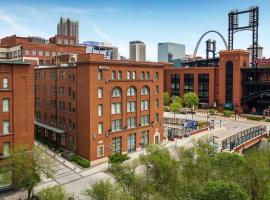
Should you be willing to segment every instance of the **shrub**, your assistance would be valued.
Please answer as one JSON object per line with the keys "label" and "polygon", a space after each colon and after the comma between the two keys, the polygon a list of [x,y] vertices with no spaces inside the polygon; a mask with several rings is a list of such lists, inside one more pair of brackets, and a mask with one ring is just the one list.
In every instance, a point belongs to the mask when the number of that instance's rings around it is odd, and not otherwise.
{"label": "shrub", "polygon": [[229,116],[233,115],[233,111],[227,110],[223,110],[223,111],[224,116],[231,117]]}
{"label": "shrub", "polygon": [[270,122],[270,121],[269,117],[268,119],[265,119],[265,122]]}
{"label": "shrub", "polygon": [[113,165],[118,164],[120,164],[127,160],[129,160],[130,157],[126,154],[116,153],[112,155],[109,157],[109,163]]}
{"label": "shrub", "polygon": [[90,163],[89,161],[85,159],[80,157],[81,156],[76,155],[72,155],[70,159],[70,161],[71,161],[79,165],[84,168],[88,168],[90,167]]}
{"label": "shrub", "polygon": [[263,117],[250,116],[246,118],[249,120],[252,120],[259,121],[263,120]]}
{"label": "shrub", "polygon": [[217,113],[217,109],[209,109],[209,114],[211,115],[215,115],[213,114]]}

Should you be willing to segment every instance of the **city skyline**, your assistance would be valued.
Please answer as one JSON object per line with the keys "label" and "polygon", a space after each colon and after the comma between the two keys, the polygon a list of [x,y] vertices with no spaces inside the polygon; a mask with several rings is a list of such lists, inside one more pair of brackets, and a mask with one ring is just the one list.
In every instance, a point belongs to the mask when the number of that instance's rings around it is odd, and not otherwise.
{"label": "city skyline", "polygon": [[[264,49],[264,56],[270,57],[270,46],[264,46],[270,43],[269,37],[270,31],[266,28],[270,21],[270,14],[267,12],[270,8],[266,1],[228,1],[218,2],[209,0],[202,2],[195,1],[183,2],[171,1],[170,3],[160,2],[154,4],[150,1],[143,3],[139,1],[118,1],[117,3],[109,1],[98,2],[94,1],[89,2],[85,1],[81,1],[74,5],[70,2],[60,1],[56,4],[50,0],[45,2],[23,1],[25,2],[15,1],[11,2],[4,2],[0,8],[0,26],[3,28],[0,34],[1,38],[15,34],[19,36],[40,36],[46,38],[53,36],[57,31],[57,23],[61,16],[66,17],[74,18],[78,20],[80,24],[80,42],[91,40],[92,41],[99,41],[110,42],[115,46],[119,47],[119,54],[129,58],[129,41],[136,40],[142,40],[146,45],[146,59],[152,61],[157,61],[157,46],[159,42],[172,42],[186,44],[186,54],[192,54],[197,41],[202,34],[209,30],[218,30],[227,40],[228,16],[228,12],[233,9],[245,9],[257,4],[260,8],[259,43]],[[240,49],[246,49],[251,43],[251,32],[241,32],[236,34],[235,41],[235,48]],[[210,38],[217,40],[217,51],[225,48],[220,39],[216,35],[212,34],[204,38],[206,40]],[[198,51],[198,55],[205,56],[205,43],[202,42]],[[245,19],[240,18],[240,23],[244,23]],[[196,8],[193,7],[196,2]]]}

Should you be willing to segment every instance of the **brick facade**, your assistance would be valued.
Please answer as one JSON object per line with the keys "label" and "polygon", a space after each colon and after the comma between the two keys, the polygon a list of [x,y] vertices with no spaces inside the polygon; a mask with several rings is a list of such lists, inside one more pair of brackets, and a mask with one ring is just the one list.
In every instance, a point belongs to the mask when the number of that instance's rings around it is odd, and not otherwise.
{"label": "brick facade", "polygon": [[[10,149],[14,145],[24,144],[32,146],[34,141],[34,128],[33,124],[34,118],[34,82],[33,65],[26,63],[20,63],[0,62],[0,78],[1,82],[0,89],[0,105],[1,109],[0,116],[0,156],[7,156],[3,154],[8,152],[7,145]],[[3,80],[7,78],[7,82]],[[4,145],[5,149],[6,152],[4,152]],[[6,88],[4,87],[6,84]]]}
{"label": "brick facade", "polygon": [[[47,125],[47,127],[56,127],[61,130],[59,134],[49,130],[46,136],[51,139],[53,134],[59,135],[58,136],[54,142],[61,146],[61,136],[65,142],[62,141],[62,146],[67,149],[75,151],[77,154],[93,162],[92,164],[105,160],[107,156],[112,154],[115,149],[113,145],[113,138],[121,138],[120,151],[123,153],[140,149],[142,145],[142,133],[149,133],[149,143],[154,143],[156,135],[156,142],[163,141],[162,115],[163,117],[163,86],[164,68],[165,64],[161,63],[121,61],[111,60],[104,60],[103,55],[93,54],[83,54],[78,56],[78,61],[75,66],[65,67],[38,67],[35,69],[36,79],[36,85],[39,89],[36,93],[36,100],[40,101],[36,109],[36,115],[38,111],[37,122]],[[120,113],[112,114],[112,104],[120,103]],[[114,120],[122,120],[120,129],[113,131],[113,126]],[[128,112],[127,106],[128,102],[134,102],[136,109],[134,112]],[[37,131],[40,137],[44,137],[45,132],[44,127],[37,126]],[[128,119],[133,117],[135,121],[136,127],[128,128]],[[150,116],[148,121],[144,126],[142,123],[142,116]],[[117,88],[120,93],[120,97],[113,97],[113,90]],[[52,110],[51,101],[56,100],[57,104],[57,109]],[[149,108],[145,110],[140,109],[148,99]],[[53,96],[50,91],[52,87],[57,87],[57,93]],[[51,73],[57,72],[57,80],[51,80]],[[132,87],[135,91],[132,96],[128,95],[128,89]],[[53,112],[57,119],[55,124],[52,123],[51,115]],[[75,124],[74,129],[70,130],[69,120]],[[149,93],[142,95],[140,94],[146,87]],[[62,105],[64,101],[65,109],[59,110],[59,103]],[[98,147],[103,148],[102,155],[98,155]],[[102,104],[102,113],[99,117],[99,108]],[[102,90],[102,96],[100,99],[97,92]],[[68,111],[68,105],[72,105],[72,112]],[[133,145],[128,146],[128,136]],[[70,97],[68,88],[71,88],[72,94]],[[99,126],[102,122],[102,131],[99,130]],[[65,117],[65,123],[61,126],[63,119]],[[69,143],[71,137],[74,143]],[[43,118],[46,112],[47,119]],[[63,87],[65,91],[62,96]],[[148,117],[143,117],[146,121]],[[133,136],[129,136],[131,134],[136,134]],[[46,86],[45,90],[41,89]]]}
{"label": "brick facade", "polygon": [[209,78],[208,83],[208,87],[207,91],[208,95],[207,107],[213,107],[216,105],[221,111],[227,102],[226,99],[226,66],[230,61],[232,64],[232,95],[231,99],[229,103],[234,104],[240,109],[242,105],[241,100],[243,96],[242,77],[241,72],[241,68],[248,67],[248,52],[243,50],[235,50],[231,51],[220,51],[219,66],[208,67],[204,66],[200,67],[189,67],[175,68],[171,67],[165,68],[164,73],[164,91],[168,92],[169,94],[173,95],[172,89],[175,85],[172,85],[172,77],[179,76],[179,92],[179,96],[183,97],[185,92],[185,74],[192,75],[193,79],[193,92],[199,95],[199,89],[201,85],[198,79],[200,74],[206,74]]}

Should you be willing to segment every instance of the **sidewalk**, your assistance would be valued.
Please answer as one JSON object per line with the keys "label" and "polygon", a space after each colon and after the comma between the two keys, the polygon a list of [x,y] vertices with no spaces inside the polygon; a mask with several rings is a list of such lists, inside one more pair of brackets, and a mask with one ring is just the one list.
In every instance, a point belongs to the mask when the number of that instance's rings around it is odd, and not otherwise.
{"label": "sidewalk", "polygon": [[73,170],[78,173],[83,171],[83,169],[79,166],[73,163],[62,157],[58,154],[54,152],[47,147],[43,144],[37,141],[35,141],[35,145],[40,149],[49,155],[53,158],[57,160],[69,168]]}

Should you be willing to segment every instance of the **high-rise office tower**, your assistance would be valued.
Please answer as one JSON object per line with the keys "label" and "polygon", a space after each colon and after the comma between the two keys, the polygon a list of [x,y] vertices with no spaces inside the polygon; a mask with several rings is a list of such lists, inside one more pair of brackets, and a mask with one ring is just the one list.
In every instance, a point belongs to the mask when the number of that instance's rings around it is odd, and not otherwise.
{"label": "high-rise office tower", "polygon": [[146,59],[146,46],[143,42],[139,41],[130,41],[129,45],[130,51],[130,60],[133,61],[145,61]]}
{"label": "high-rise office tower", "polygon": [[169,42],[166,42],[162,43],[158,43],[158,61],[161,62],[169,62],[176,59],[183,59],[185,56],[185,45],[181,44],[173,43]]}
{"label": "high-rise office tower", "polygon": [[80,43],[79,42],[79,22],[76,20],[68,18],[65,18],[61,17],[59,23],[57,25],[57,34],[63,36],[69,36],[76,37],[76,44]]}

